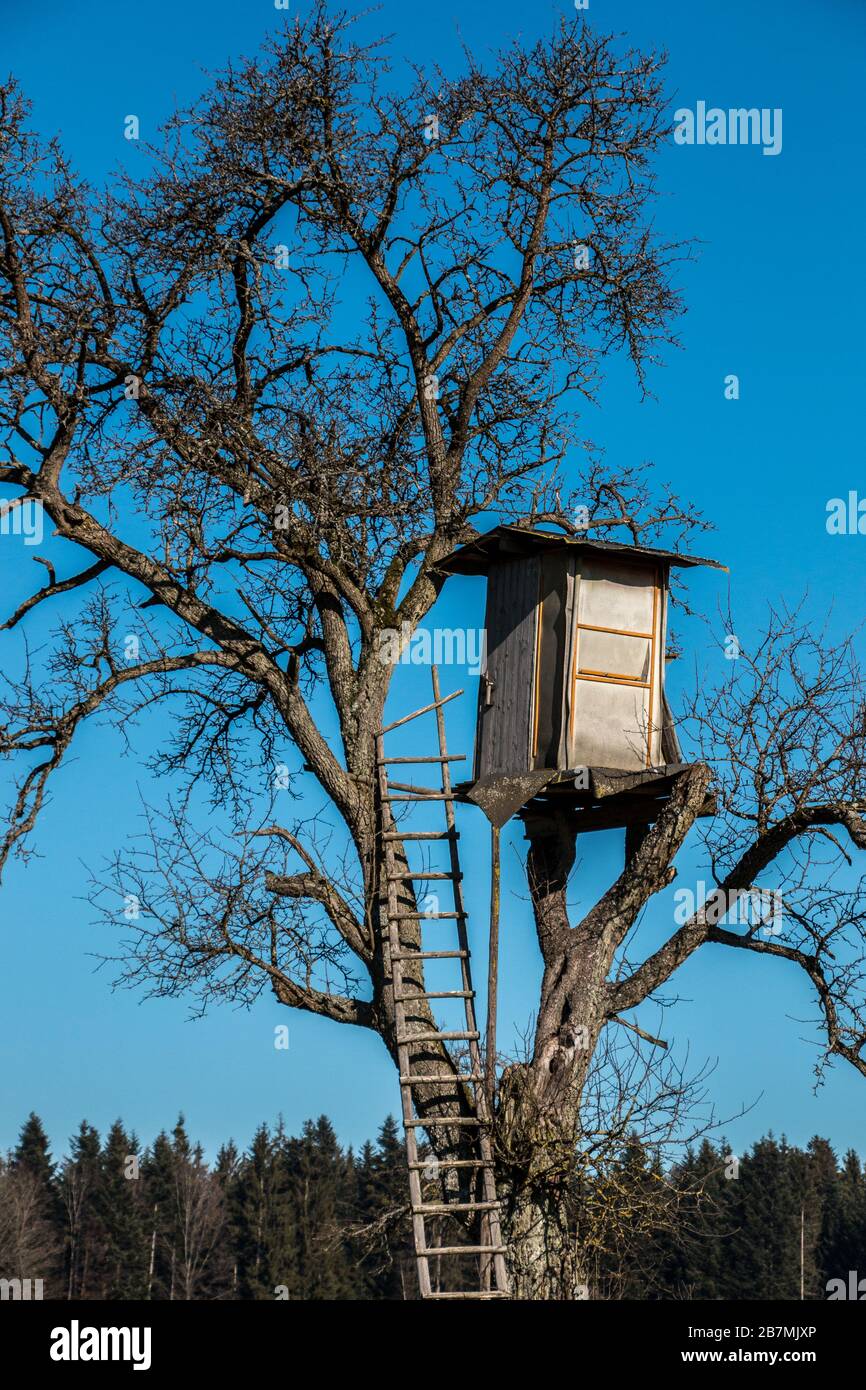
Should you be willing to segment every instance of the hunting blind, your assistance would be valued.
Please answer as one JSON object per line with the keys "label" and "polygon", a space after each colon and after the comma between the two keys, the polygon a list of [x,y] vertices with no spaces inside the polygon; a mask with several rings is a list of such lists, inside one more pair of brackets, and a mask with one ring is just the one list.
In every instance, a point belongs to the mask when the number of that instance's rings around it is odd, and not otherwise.
{"label": "hunting blind", "polygon": [[[571,536],[517,526],[500,526],[450,555],[439,567],[451,574],[487,576],[486,663],[480,687],[473,781],[459,789],[499,824],[539,793],[569,795],[585,807],[604,796],[640,791],[657,797],[674,772],[682,768],[682,755],[664,688],[668,588],[671,566],[719,565],[715,562],[670,551]],[[584,828],[602,828],[610,816],[604,816]],[[621,803],[608,807],[614,815],[627,808]]]}
{"label": "hunting blind", "polygon": [[[665,803],[682,758],[664,688],[668,580],[671,567],[716,563],[648,548],[578,538],[525,527],[499,526],[440,562],[444,573],[487,576],[487,659],[481,681],[473,780],[453,787],[449,765],[463,758],[447,751],[443,707],[463,692],[441,696],[436,665],[432,670],[433,702],[380,728],[376,745],[380,837],[384,853],[383,968],[393,987],[397,1049],[414,1240],[422,1299],[506,1299],[511,1291],[501,1227],[492,1130],[496,1087],[496,1035],[500,884],[500,827],[518,811],[530,832],[545,835],[562,816],[574,832],[625,826],[627,859]],[[475,802],[491,821],[491,891],[484,1046],[475,1000],[455,812],[456,800]],[[386,757],[385,736],[426,715],[436,715],[438,751]],[[451,1133],[451,1151],[436,1167],[443,1180],[440,1200],[421,1183],[430,1163],[418,1143],[420,1131]],[[447,846],[447,867],[410,867],[407,846],[416,841]],[[411,764],[436,768],[439,786],[393,780],[392,768]],[[410,829],[409,814],[433,803],[445,810],[443,830]],[[445,1255],[462,1265],[458,1288],[442,1289],[439,1263]],[[428,988],[423,971],[428,961],[449,970],[452,988]],[[433,1014],[433,1002],[463,1012],[456,1029]],[[463,1238],[452,1244],[446,1220],[463,1222]],[[459,1100],[436,1090],[459,1085]],[[454,903],[439,899],[447,885]]]}

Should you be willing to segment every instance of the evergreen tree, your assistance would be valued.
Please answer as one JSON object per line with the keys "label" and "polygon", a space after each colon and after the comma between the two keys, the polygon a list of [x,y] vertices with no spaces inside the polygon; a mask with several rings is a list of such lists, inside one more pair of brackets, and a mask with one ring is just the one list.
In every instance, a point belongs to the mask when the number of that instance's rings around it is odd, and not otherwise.
{"label": "evergreen tree", "polygon": [[732,1274],[728,1240],[732,1231],[733,1190],[738,1166],[725,1142],[716,1148],[706,1138],[696,1153],[690,1149],[670,1177],[677,1196],[674,1219],[671,1227],[657,1235],[656,1244],[660,1253],[656,1290],[657,1296],[716,1301],[731,1296]]}
{"label": "evergreen tree", "polygon": [[801,1289],[804,1299],[822,1297],[820,1274],[820,1244],[823,1214],[825,1173],[821,1162],[810,1146],[806,1153],[798,1148],[785,1147],[791,1183],[795,1196],[795,1269],[796,1291],[793,1296],[799,1298]]}
{"label": "evergreen tree", "polygon": [[62,1209],[55,1183],[56,1169],[50,1153],[50,1144],[41,1121],[35,1113],[31,1112],[21,1129],[18,1142],[11,1156],[10,1165],[13,1171],[28,1174],[33,1180],[39,1193],[45,1217],[57,1225],[62,1223]]}
{"label": "evergreen tree", "polygon": [[748,1299],[799,1299],[799,1271],[800,1219],[802,1199],[789,1148],[783,1139],[780,1143],[771,1135],[756,1143],[742,1163],[736,1188],[734,1210],[736,1226],[730,1245],[733,1276],[729,1297]]}
{"label": "evergreen tree", "polygon": [[839,1178],[840,1223],[833,1249],[829,1254],[828,1278],[846,1278],[849,1271],[857,1271],[860,1277],[866,1277],[866,1177],[858,1155],[850,1149],[844,1158]]}
{"label": "evergreen tree", "polygon": [[239,1255],[242,1237],[238,1192],[242,1161],[234,1141],[230,1140],[218,1150],[214,1172],[222,1197],[225,1220],[221,1250],[221,1261],[226,1273],[226,1297],[234,1300],[241,1297]]}
{"label": "evergreen tree", "polygon": [[347,1198],[347,1169],[345,1156],[340,1149],[332,1125],[324,1115],[315,1122],[306,1121],[300,1140],[292,1139],[285,1144],[296,1215],[298,1238],[298,1297],[308,1300],[356,1298],[357,1286],[349,1251],[349,1243],[352,1215]]}
{"label": "evergreen tree", "polygon": [[144,1189],[147,1254],[146,1298],[174,1300],[176,1294],[177,1237],[174,1178],[174,1156],[169,1138],[163,1130],[157,1137],[152,1148],[143,1158],[142,1171]]}
{"label": "evergreen tree", "polygon": [[139,1299],[147,1296],[149,1256],[150,1252],[146,1203],[138,1142],[135,1137],[127,1135],[119,1119],[109,1129],[101,1156],[101,1179],[96,1204],[104,1241],[104,1298]]}
{"label": "evergreen tree", "polygon": [[356,1165],[358,1277],[364,1297],[372,1299],[410,1299],[418,1296],[409,1210],[405,1145],[394,1116],[388,1116],[379,1130],[376,1147],[366,1142]]}
{"label": "evergreen tree", "polygon": [[[357,1155],[342,1149],[327,1117],[307,1122],[297,1138],[261,1125],[244,1155],[229,1141],[210,1167],[180,1116],[170,1136],[163,1131],[141,1157],[137,1140],[116,1120],[102,1147],[94,1127],[82,1122],[58,1173],[42,1123],[31,1113],[11,1154],[0,1162],[0,1278],[45,1280],[45,1297],[59,1299],[201,1299],[404,1300],[418,1297],[403,1140],[392,1116]],[[825,1299],[828,1279],[866,1276],[866,1170],[857,1154],[849,1150],[840,1167],[830,1143],[816,1135],[804,1151],[768,1135],[737,1163],[726,1144],[705,1142],[668,1171],[635,1137],[610,1167],[575,1194],[577,1222],[588,1219],[579,1202],[589,1200],[599,1258],[588,1274],[595,1296],[619,1298],[800,1299],[801,1276],[805,1298]],[[468,1238],[454,1222],[429,1233],[459,1245]],[[453,1257],[443,1258],[443,1279],[457,1274]],[[434,1199],[435,1179],[425,1180],[425,1196]]]}
{"label": "evergreen tree", "polygon": [[233,1192],[232,1205],[237,1214],[239,1286],[241,1297],[268,1300],[299,1297],[297,1235],[294,1197],[286,1148],[286,1137],[281,1122],[273,1137],[264,1123],[257,1131],[249,1152],[242,1161]]}
{"label": "evergreen tree", "polygon": [[70,1142],[70,1155],[63,1161],[59,1186],[66,1222],[66,1289],[68,1299],[100,1296],[103,1270],[104,1243],[98,1208],[99,1189],[101,1184],[100,1137],[96,1130],[83,1120],[78,1132]]}

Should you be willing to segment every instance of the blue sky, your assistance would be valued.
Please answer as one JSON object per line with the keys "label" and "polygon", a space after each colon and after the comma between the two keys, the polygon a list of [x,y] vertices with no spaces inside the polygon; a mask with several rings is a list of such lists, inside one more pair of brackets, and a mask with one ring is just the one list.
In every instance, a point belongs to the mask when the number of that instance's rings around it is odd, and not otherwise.
{"label": "blue sky", "polygon": [[[783,108],[783,153],[770,159],[754,147],[667,147],[658,159],[658,226],[666,235],[701,239],[700,255],[680,275],[689,312],[680,327],[683,344],[650,379],[656,399],[642,402],[626,363],[611,360],[598,406],[585,411],[583,431],[623,464],[649,460],[717,526],[699,548],[729,564],[731,595],[743,641],[761,620],[768,599],[809,594],[816,615],[833,605],[837,631],[851,630],[862,618],[866,537],[826,535],[827,499],[866,487],[863,460],[862,89],[866,12],[855,0],[761,0],[648,4],[636,0],[591,0],[590,16],[597,28],[624,32],[635,45],[668,48],[671,109],[696,104]],[[143,724],[134,758],[98,729],[84,729],[38,831],[39,860],[12,867],[0,896],[0,1148],[9,1145],[29,1108],[41,1112],[58,1152],[82,1116],[103,1129],[119,1114],[147,1140],[181,1110],[210,1150],[230,1135],[245,1143],[257,1123],[282,1112],[290,1129],[325,1110],[344,1142],[361,1142],[399,1102],[393,1067],[376,1037],[287,1012],[266,996],[250,1012],[225,1008],[192,1023],[181,1001],[144,1002],[110,990],[106,972],[94,973],[94,953],[110,948],[85,902],[87,869],[137,825],[140,790],[154,797],[143,760],[161,729]],[[97,182],[129,154],[122,119],[137,112],[144,139],[174,106],[192,98],[204,82],[201,71],[253,50],[282,20],[269,0],[187,6],[154,0],[127,8],[98,0],[42,0],[39,6],[0,0],[0,70],[17,74],[34,104],[34,121],[44,134],[58,131],[76,167]],[[677,977],[678,1011],[665,1019],[665,1034],[689,1049],[693,1064],[715,1060],[710,1089],[722,1117],[754,1102],[749,1114],[725,1127],[735,1149],[770,1128],[802,1144],[816,1131],[866,1154],[865,1082],[839,1066],[815,1095],[804,1019],[812,1013],[808,993],[794,972],[738,952],[717,950],[695,957]],[[463,42],[479,52],[519,34],[530,42],[571,6],[471,0],[415,8],[388,0],[361,24],[366,33],[393,33],[395,60],[438,61],[454,71]],[[512,823],[505,837],[501,1041],[506,1047],[527,1024],[540,966],[522,884],[520,828]],[[461,811],[475,939],[482,945],[486,906],[486,831],[479,812]],[[608,835],[582,846],[574,903],[588,902],[616,871],[618,847]],[[483,622],[483,585],[454,579],[436,612],[442,623]],[[447,690],[467,683],[467,699],[453,702],[449,737],[454,748],[471,753],[474,679],[450,669],[442,674]],[[727,599],[727,578],[698,570],[688,580],[692,601],[710,612]],[[400,671],[391,696],[395,716],[427,696],[427,672]],[[4,539],[0,563],[3,586],[19,591],[22,553]],[[289,1022],[289,1052],[273,1050],[273,1025]],[[724,400],[724,377],[740,376],[740,400]],[[709,673],[721,653],[703,650],[699,658]],[[700,876],[694,856],[680,872]]]}

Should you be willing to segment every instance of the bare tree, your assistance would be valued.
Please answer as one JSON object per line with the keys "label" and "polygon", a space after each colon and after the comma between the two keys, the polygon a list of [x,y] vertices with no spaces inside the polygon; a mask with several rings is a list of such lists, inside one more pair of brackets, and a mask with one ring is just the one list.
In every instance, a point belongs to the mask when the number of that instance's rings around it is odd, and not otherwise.
{"label": "bare tree", "polygon": [[178,1248],[177,1276],[182,1299],[192,1300],[206,1296],[207,1284],[213,1273],[214,1256],[225,1225],[225,1215],[221,1190],[217,1180],[205,1164],[201,1147],[197,1146],[188,1152],[174,1153],[174,1171]]}
{"label": "bare tree", "polygon": [[[866,704],[863,679],[850,638],[834,645],[825,632],[813,636],[799,613],[772,616],[754,651],[730,649],[729,676],[713,690],[703,683],[690,709],[691,736],[699,760],[676,777],[670,801],[640,840],[631,842],[623,871],[605,895],[572,927],[565,895],[575,856],[576,824],[566,813],[528,821],[530,886],[545,971],[530,1063],[504,1075],[500,1111],[500,1143],[516,1132],[524,1159],[510,1227],[516,1258],[530,1260],[525,1280],[539,1296],[564,1297],[580,1278],[580,1259],[567,1214],[549,1177],[552,1156],[568,1166],[570,1146],[582,1140],[581,1108],[592,1058],[604,1028],[634,1010],[664,987],[685,960],[701,947],[718,944],[799,965],[813,986],[821,1039],[818,1068],[840,1056],[866,1074],[866,906],[860,873],[846,876],[852,849],[866,849]],[[713,766],[717,811],[704,835],[714,887],[659,948],[638,962],[630,959],[630,935],[650,900],[673,881],[675,857],[705,804]],[[532,1270],[544,1272],[542,1283],[532,1284]]]}
{"label": "bare tree", "polygon": [[[568,521],[578,500],[601,531],[623,525],[634,538],[688,535],[693,511],[633,469],[614,476],[592,463],[576,498],[568,495],[562,460],[581,439],[576,407],[593,394],[604,355],[624,350],[642,386],[680,308],[670,272],[685,251],[652,234],[652,155],[666,136],[661,56],[624,52],[577,20],[526,52],[517,44],[484,67],[467,54],[463,78],[419,71],[389,92],[382,49],[355,43],[350,22],[318,8],[257,57],[224,71],[197,107],[171,119],[137,177],[127,172],[98,195],[78,181],[55,142],[41,145],[27,129],[24,99],[13,84],[0,90],[0,481],[10,489],[6,527],[35,507],[53,528],[44,582],[2,625],[25,631],[35,609],[60,599],[65,616],[50,654],[21,647],[18,674],[5,678],[0,751],[21,763],[0,855],[25,854],[51,778],[86,719],[112,719],[130,740],[143,710],[165,703],[175,722],[157,765],[183,786],[175,803],[150,814],[147,840],[115,866],[131,929],[124,976],[158,993],[248,1001],[268,985],[283,1004],[377,1031],[396,1061],[394,997],[383,963],[382,853],[378,837],[373,754],[393,670],[380,656],[384,631],[414,631],[442,591],[439,562],[488,515]],[[574,1157],[589,1059],[606,1024],[635,1008],[704,940],[723,941],[812,964],[815,950],[724,935],[700,914],[647,961],[619,974],[619,951],[643,907],[672,877],[671,862],[703,805],[711,773],[702,763],[681,774],[668,805],[607,895],[572,928],[564,891],[575,848],[568,826],[531,841],[529,867],[544,973],[532,1054],[503,1077],[499,1148],[515,1289],[528,1297],[572,1298],[581,1271],[548,1156]],[[862,847],[852,750],[848,777],[832,761],[792,809],[778,797],[741,824],[754,835],[723,874],[723,888],[746,887],[798,839],[840,828]],[[322,814],[282,826],[273,804],[273,767],[288,740],[298,757],[278,778],[317,791]],[[460,1117],[471,1103],[459,1082],[430,1085],[427,1114]],[[232,833],[195,829],[193,792],[207,784]],[[852,1016],[832,1013],[832,1047],[859,1065],[862,1041]],[[426,1043],[412,1070],[455,1071],[451,1055]],[[437,1127],[430,1140],[440,1157],[455,1152],[460,1132]],[[590,1048],[572,1045],[576,1020],[587,1026]],[[419,950],[420,929],[407,922],[405,951]],[[405,971],[409,985],[424,981],[421,961]]]}
{"label": "bare tree", "polygon": [[[61,1244],[45,1211],[45,1191],[35,1174],[0,1159],[0,1279],[30,1281],[30,1297],[60,1297],[62,1258]],[[41,1294],[35,1291],[35,1281],[43,1281]]]}

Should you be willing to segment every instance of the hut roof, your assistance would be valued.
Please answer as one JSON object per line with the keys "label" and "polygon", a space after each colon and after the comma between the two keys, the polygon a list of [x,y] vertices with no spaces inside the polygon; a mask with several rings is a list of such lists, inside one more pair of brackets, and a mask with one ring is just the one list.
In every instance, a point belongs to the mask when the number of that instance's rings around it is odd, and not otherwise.
{"label": "hut roof", "polygon": [[568,548],[580,551],[603,552],[619,556],[645,557],[681,567],[708,566],[723,570],[728,568],[712,559],[683,554],[673,551],[589,538],[518,525],[499,525],[451,553],[437,564],[437,569],[449,574],[479,575],[486,574],[494,563],[543,551]]}

